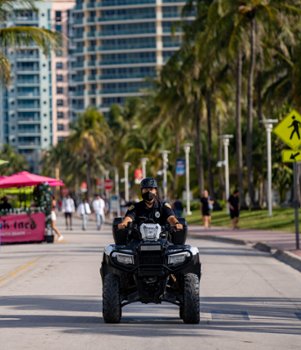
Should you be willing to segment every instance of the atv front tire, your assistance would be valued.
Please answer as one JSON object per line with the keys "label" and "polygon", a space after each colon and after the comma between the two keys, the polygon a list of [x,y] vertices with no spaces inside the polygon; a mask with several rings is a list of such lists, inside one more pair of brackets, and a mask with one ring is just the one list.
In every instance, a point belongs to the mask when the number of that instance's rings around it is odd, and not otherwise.
{"label": "atv front tire", "polygon": [[198,324],[200,320],[200,316],[199,293],[199,280],[197,275],[192,273],[187,273],[189,274],[184,275],[184,287],[183,304],[180,308],[180,315],[184,322],[188,324]]}
{"label": "atv front tire", "polygon": [[121,313],[120,290],[120,282],[119,277],[111,273],[107,273],[104,278],[103,293],[103,318],[106,323],[119,323],[121,318]]}

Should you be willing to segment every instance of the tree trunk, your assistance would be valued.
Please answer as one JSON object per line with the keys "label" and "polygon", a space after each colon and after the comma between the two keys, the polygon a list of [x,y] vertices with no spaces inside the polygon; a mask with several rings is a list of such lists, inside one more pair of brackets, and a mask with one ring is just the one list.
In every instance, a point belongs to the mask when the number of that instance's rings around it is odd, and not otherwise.
{"label": "tree trunk", "polygon": [[236,145],[237,167],[237,175],[238,187],[240,198],[241,207],[245,207],[245,200],[243,184],[243,161],[242,142],[242,138],[241,115],[241,97],[242,75],[242,55],[239,47],[237,56],[236,85],[236,107],[235,111],[236,127]]}
{"label": "tree trunk", "polygon": [[201,121],[202,115],[200,109],[200,102],[197,97],[195,95],[194,106],[195,128],[196,128],[195,137],[195,147],[196,155],[195,153],[196,167],[198,181],[199,193],[200,196],[203,189],[204,178],[203,169],[203,152],[201,140]]}
{"label": "tree trunk", "polygon": [[256,58],[255,49],[255,21],[254,17],[251,21],[250,44],[251,49],[250,58],[250,62],[248,80],[247,103],[247,154],[246,156],[247,160],[248,180],[248,191],[250,199],[250,206],[254,207],[255,203],[254,192],[254,187],[253,164],[252,160],[253,140],[253,87],[255,64],[255,56]]}
{"label": "tree trunk", "polygon": [[208,133],[207,137],[208,147],[208,180],[209,192],[211,196],[214,196],[214,178],[212,168],[212,153],[213,155],[212,148],[212,114],[211,103],[212,91],[209,89],[206,93],[206,98],[207,118],[207,129]]}
{"label": "tree trunk", "polygon": [[257,111],[259,123],[260,123],[263,121],[262,106],[262,74],[260,70],[257,75],[257,109],[258,107]]}

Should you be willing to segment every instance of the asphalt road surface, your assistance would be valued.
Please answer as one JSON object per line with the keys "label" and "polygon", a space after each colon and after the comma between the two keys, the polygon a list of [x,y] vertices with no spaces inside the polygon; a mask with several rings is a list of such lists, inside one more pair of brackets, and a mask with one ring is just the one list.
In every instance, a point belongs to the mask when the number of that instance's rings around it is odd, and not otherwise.
{"label": "asphalt road surface", "polygon": [[66,239],[63,243],[45,244],[6,245],[0,247],[0,350],[37,349],[73,349],[131,350],[142,349],[232,349],[301,349],[301,273],[265,254],[248,247],[189,238],[187,242],[199,248],[202,264],[202,273],[200,297],[201,309],[201,321],[199,325],[185,325],[178,316],[179,312],[176,306],[167,304],[155,305],[132,304],[123,308],[122,323],[115,325],[104,323],[102,317],[102,288],[99,269],[103,247],[112,241],[110,227],[106,226],[102,232],[96,231],[94,222],[89,222],[89,230],[82,232],[78,221],[73,231],[64,231],[62,221],[58,222]]}

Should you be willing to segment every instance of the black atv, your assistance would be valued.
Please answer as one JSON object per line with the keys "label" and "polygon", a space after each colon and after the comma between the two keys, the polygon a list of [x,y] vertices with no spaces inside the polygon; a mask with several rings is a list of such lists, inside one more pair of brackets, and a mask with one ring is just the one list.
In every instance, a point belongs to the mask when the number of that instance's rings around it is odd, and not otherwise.
{"label": "black atv", "polygon": [[107,246],[104,251],[102,265],[100,271],[103,284],[103,318],[106,323],[119,323],[122,315],[122,307],[133,302],[154,303],[168,302],[179,306],[179,314],[185,323],[196,324],[200,321],[199,294],[199,283],[201,275],[201,268],[198,249],[185,244],[187,233],[187,225],[184,219],[179,218],[179,222],[183,224],[184,230],[176,231],[169,226],[163,227],[156,223],[147,221],[139,224],[131,224],[127,229],[119,230],[118,225],[123,218],[116,218],[113,223],[113,235],[115,243]]}

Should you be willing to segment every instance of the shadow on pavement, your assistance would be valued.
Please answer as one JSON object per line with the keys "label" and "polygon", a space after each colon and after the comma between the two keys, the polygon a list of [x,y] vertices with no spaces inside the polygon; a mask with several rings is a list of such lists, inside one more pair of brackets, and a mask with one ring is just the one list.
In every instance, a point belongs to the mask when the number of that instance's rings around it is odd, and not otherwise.
{"label": "shadow on pavement", "polygon": [[[11,296],[0,298],[0,304],[2,311],[0,318],[0,328],[27,328],[36,327],[41,328],[52,327],[57,328],[62,332],[74,334],[88,333],[95,334],[110,334],[128,336],[163,336],[167,333],[176,337],[183,336],[204,336],[212,330],[261,333],[300,335],[301,331],[301,298],[292,299],[261,297],[204,297],[200,299],[201,309],[201,321],[199,325],[184,325],[178,316],[178,310],[176,306],[166,304],[158,305],[150,305],[134,304],[126,306],[123,312],[122,322],[116,325],[104,324],[101,313],[101,299],[96,297],[89,298],[85,296],[81,298],[53,296]],[[4,309],[8,309],[6,315]]]}

